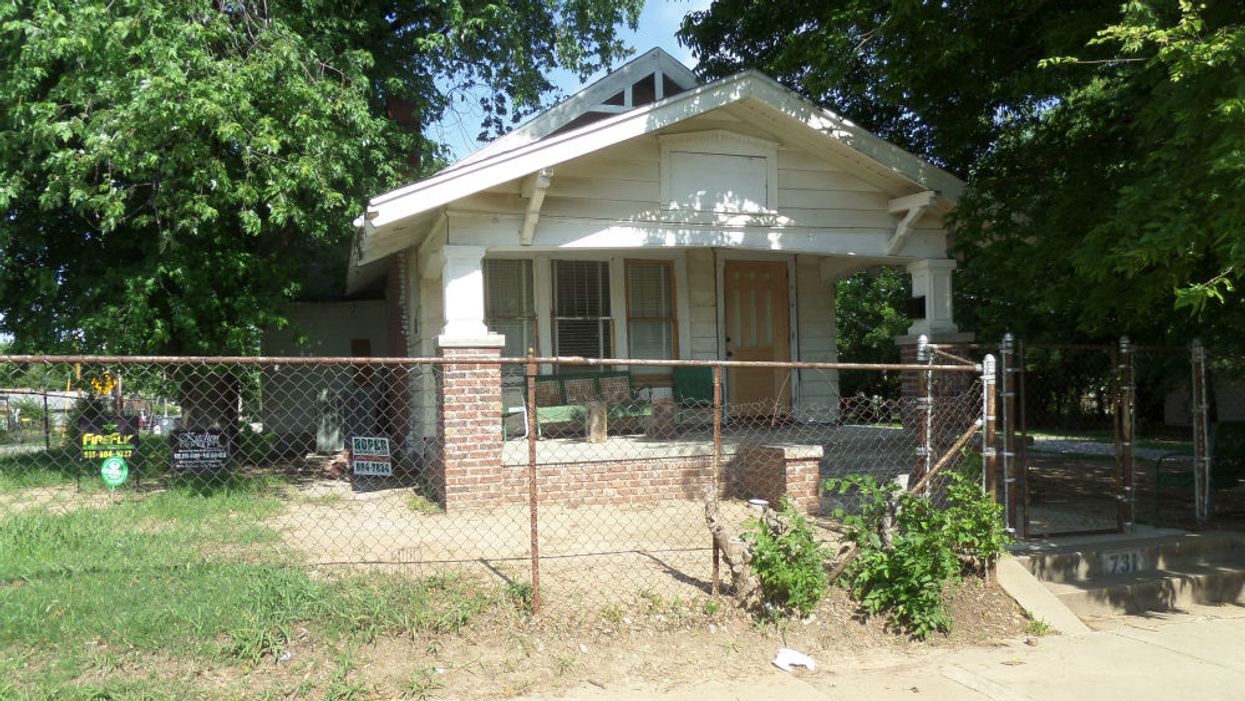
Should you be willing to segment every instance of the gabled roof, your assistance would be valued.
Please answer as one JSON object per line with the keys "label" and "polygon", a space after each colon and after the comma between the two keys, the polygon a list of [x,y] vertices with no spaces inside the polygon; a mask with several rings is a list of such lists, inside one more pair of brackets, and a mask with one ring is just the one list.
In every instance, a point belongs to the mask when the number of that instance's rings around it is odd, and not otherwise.
{"label": "gabled roof", "polygon": [[964,183],[953,175],[872,134],[836,114],[812,104],[760,72],[749,70],[581,125],[572,123],[614,90],[645,74],[642,67],[611,81],[612,76],[648,60],[666,66],[669,55],[657,50],[646,54],[524,126],[460,162],[427,179],[371,198],[365,216],[355,220],[361,231],[351,257],[352,278],[359,270],[416,241],[398,241],[424,230],[440,208],[462,198],[628,140],[656,132],[671,125],[723,107],[736,105],[751,118],[785,134],[802,148],[851,161],[857,169],[899,192],[934,191],[946,202],[954,202],[964,190]]}
{"label": "gabled roof", "polygon": [[557,132],[584,125],[670,97],[700,85],[693,72],[661,48],[654,48],[632,60],[521,126],[467,156],[445,170],[453,170],[505,151],[534,142]]}

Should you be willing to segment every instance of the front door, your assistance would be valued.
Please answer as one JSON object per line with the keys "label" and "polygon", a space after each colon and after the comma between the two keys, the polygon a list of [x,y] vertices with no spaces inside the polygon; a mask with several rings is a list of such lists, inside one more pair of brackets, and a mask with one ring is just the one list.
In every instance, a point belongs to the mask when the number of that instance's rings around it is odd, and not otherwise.
{"label": "front door", "polygon": [[[786,262],[726,261],[724,270],[725,344],[727,360],[739,361],[790,361],[788,266]],[[791,390],[788,369],[760,368],[730,368],[727,373],[728,395],[732,416],[779,416],[789,414]]]}

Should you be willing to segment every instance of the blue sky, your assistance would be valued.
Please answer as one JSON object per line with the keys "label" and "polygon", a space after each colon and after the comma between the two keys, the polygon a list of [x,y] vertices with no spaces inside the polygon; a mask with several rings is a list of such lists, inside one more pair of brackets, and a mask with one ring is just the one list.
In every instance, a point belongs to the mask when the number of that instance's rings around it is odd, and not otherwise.
{"label": "blue sky", "polygon": [[[688,12],[706,9],[712,0],[649,0],[645,5],[635,32],[623,28],[619,36],[638,54],[657,46],[665,50],[692,68],[696,62],[690,50],[677,44],[674,34]],[[475,107],[477,101],[469,97],[459,108],[431,127],[429,136],[447,144],[456,159],[465,156],[480,146],[474,139],[479,131],[480,112]],[[573,74],[560,70],[551,77],[561,94],[548,97],[551,105],[561,97],[575,93],[582,85]],[[602,76],[601,72],[588,79],[589,84]]]}

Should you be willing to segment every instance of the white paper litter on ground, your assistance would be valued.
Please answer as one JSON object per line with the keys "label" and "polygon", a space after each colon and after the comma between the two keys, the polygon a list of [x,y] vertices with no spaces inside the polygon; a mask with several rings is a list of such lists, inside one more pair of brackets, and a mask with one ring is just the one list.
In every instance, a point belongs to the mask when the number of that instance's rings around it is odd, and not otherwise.
{"label": "white paper litter on ground", "polygon": [[780,648],[777,652],[777,654],[773,661],[773,665],[784,671],[789,672],[793,671],[793,666],[802,666],[814,671],[816,667],[815,661],[809,656],[796,650],[788,648]]}

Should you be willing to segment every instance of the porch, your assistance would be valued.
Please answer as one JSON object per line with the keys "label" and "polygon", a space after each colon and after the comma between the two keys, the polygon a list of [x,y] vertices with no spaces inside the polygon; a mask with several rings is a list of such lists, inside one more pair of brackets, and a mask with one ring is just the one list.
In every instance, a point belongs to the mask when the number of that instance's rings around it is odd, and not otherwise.
{"label": "porch", "polygon": [[[629,504],[676,499],[698,500],[715,487],[723,497],[744,499],[761,498],[775,503],[785,496],[808,513],[822,511],[821,484],[825,477],[867,472],[886,482],[918,468],[917,431],[894,421],[906,407],[903,400],[892,400],[874,418],[873,423],[844,423],[843,406],[821,406],[817,418],[728,416],[721,423],[716,447],[712,417],[692,409],[690,423],[680,423],[676,414],[659,412],[639,423],[615,427],[609,434],[595,437],[582,428],[529,436],[519,429],[497,443],[498,451],[486,450],[489,438],[479,434],[470,442],[473,449],[462,454],[471,461],[456,477],[452,468],[445,471],[445,503],[448,509],[491,507],[526,501],[530,496],[530,479],[536,475],[538,496],[542,502],[573,504]],[[460,438],[442,447],[452,452]]]}
{"label": "porch", "polygon": [[[771,427],[727,422],[721,431],[720,454],[724,462],[729,462],[743,447],[760,445],[778,447],[805,455],[818,454],[821,476],[840,475],[852,471],[880,474],[892,471],[911,472],[917,442],[915,434],[899,426],[841,425],[830,423],[796,423]],[[675,437],[653,437],[642,434],[611,434],[604,443],[590,443],[581,435],[536,440],[536,465],[581,464],[680,458],[713,458],[714,444],[711,425],[683,428]],[[502,464],[506,466],[527,465],[529,461],[527,436],[519,435],[503,442]]]}

